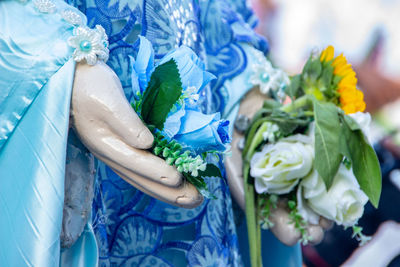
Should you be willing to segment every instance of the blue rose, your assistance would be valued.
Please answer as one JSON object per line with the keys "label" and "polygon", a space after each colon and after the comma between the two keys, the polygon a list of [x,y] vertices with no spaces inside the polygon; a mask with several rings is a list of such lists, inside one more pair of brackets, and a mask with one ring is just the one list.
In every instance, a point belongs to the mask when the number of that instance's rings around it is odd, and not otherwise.
{"label": "blue rose", "polygon": [[154,51],[151,42],[143,36],[139,36],[140,44],[136,59],[131,56],[131,64],[132,72],[131,76],[132,84],[132,89],[135,96],[137,92],[143,93],[146,88],[152,73],[157,66],[167,62],[171,59],[174,59],[178,67],[181,79],[184,94],[189,89],[191,94],[198,94],[215,76],[209,72],[205,71],[205,65],[190,48],[183,46],[173,50],[163,57],[158,64],[154,65]]}
{"label": "blue rose", "polygon": [[180,47],[171,51],[159,61],[157,65],[154,65],[154,53],[152,45],[145,37],[140,36],[140,41],[139,50],[136,59],[131,58],[132,66],[132,88],[134,95],[142,94],[146,88],[152,73],[156,66],[168,62],[171,58],[176,62],[180,76],[183,90],[182,95],[184,100],[175,106],[174,111],[170,112],[164,124],[164,128],[162,132],[168,139],[174,139],[189,149],[197,153],[209,151],[218,151],[223,152],[226,148],[226,144],[230,142],[228,131],[229,122],[225,120],[220,120],[220,114],[203,114],[196,103],[199,97],[201,91],[215,76],[205,70],[205,65],[191,49],[185,46]]}
{"label": "blue rose", "polygon": [[154,51],[152,45],[149,40],[144,37],[139,36],[140,44],[136,59],[130,56],[131,64],[132,73],[131,71],[132,92],[133,90],[134,96],[138,93],[143,93],[147,86],[148,82],[150,79],[151,75],[154,70]]}
{"label": "blue rose", "polygon": [[198,93],[213,79],[215,79],[215,76],[209,72],[205,71],[205,67],[204,63],[200,60],[193,50],[185,46],[182,46],[174,50],[173,50],[163,57],[159,63],[160,64],[167,63],[170,59],[174,59],[177,64],[179,72],[181,77],[182,87],[184,91],[191,87],[197,89],[192,92],[194,93]]}
{"label": "blue rose", "polygon": [[229,122],[225,120],[220,120],[220,113],[209,114],[205,114],[199,111],[191,110],[186,110],[185,116],[182,116],[179,130],[172,138],[181,144],[196,152],[198,154],[209,151],[218,151],[223,152],[226,148],[226,144],[230,142],[229,131]]}

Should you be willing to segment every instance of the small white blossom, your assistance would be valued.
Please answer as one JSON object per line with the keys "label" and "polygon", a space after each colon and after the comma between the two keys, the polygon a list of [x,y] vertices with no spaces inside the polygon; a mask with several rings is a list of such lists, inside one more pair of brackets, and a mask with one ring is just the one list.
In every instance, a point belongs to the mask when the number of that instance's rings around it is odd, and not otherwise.
{"label": "small white blossom", "polygon": [[189,99],[190,104],[195,104],[199,99],[199,94],[197,92],[197,88],[193,86],[189,86],[183,93],[183,97]]}
{"label": "small white blossom", "polygon": [[51,0],[34,0],[33,3],[38,11],[42,13],[53,13],[56,11],[56,7],[55,3]]}
{"label": "small white blossom", "polygon": [[108,44],[108,39],[104,29],[98,24],[95,29],[91,29],[85,26],[77,27],[74,31],[74,35],[68,39],[68,44],[74,48],[75,50],[72,56],[75,61],[79,62],[85,59],[88,65],[95,65],[98,59],[105,61],[107,61],[109,53]]}
{"label": "small white blossom", "polygon": [[189,163],[183,164],[183,168],[184,172],[190,172],[190,173],[193,177],[197,177],[198,175],[198,171],[205,171],[206,167],[206,164],[200,156],[198,156],[196,157],[191,159]]}
{"label": "small white blossom", "polygon": [[60,13],[63,19],[73,25],[78,25],[82,24],[82,18],[80,14],[79,15],[76,11],[70,10],[65,10]]}
{"label": "small white blossom", "polygon": [[265,141],[271,142],[271,143],[275,142],[276,138],[279,134],[279,128],[276,124],[268,122],[267,123],[267,127],[266,131],[262,134]]}

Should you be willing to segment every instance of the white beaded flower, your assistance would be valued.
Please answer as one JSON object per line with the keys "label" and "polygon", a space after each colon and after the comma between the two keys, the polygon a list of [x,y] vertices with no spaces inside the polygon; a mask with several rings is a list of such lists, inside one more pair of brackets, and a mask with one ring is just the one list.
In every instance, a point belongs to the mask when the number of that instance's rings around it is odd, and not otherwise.
{"label": "white beaded flower", "polygon": [[82,19],[81,15],[80,15],[76,12],[72,10],[67,10],[69,9],[65,10],[60,13],[63,19],[69,23],[73,25],[81,25],[82,23]]}
{"label": "white beaded flower", "polygon": [[34,0],[33,3],[38,11],[42,13],[53,13],[56,11],[56,7],[55,3],[51,0]]}
{"label": "white beaded flower", "polygon": [[291,82],[286,74],[286,73],[279,69],[274,68],[268,60],[264,56],[261,52],[257,55],[258,61],[252,65],[252,74],[250,77],[249,82],[253,85],[259,85],[260,91],[264,94],[271,94],[271,90],[276,94],[279,99],[284,98],[285,95],[283,91],[286,86]]}
{"label": "white beaded flower", "polygon": [[106,34],[104,28],[99,25],[97,25],[95,29],[91,29],[85,26],[76,27],[74,31],[74,36],[71,36],[68,40],[69,45],[75,48],[75,50],[72,56],[75,61],[79,62],[85,59],[88,65],[95,65],[98,59],[105,61],[107,61],[109,54],[108,43],[108,39]]}

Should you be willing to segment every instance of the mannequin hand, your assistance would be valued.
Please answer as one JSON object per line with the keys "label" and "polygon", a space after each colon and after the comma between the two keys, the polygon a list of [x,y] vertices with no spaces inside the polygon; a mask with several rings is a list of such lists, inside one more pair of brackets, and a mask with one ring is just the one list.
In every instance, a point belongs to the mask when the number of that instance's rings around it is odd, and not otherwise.
{"label": "mannequin hand", "polygon": [[[280,241],[286,245],[291,246],[295,244],[300,240],[301,236],[300,232],[296,229],[291,221],[287,207],[287,205],[285,201],[280,200],[277,205],[277,208],[271,211],[270,220],[274,225],[270,230]],[[324,234],[324,230],[330,229],[333,225],[333,222],[321,217],[318,225],[310,224],[307,227],[307,233],[310,238],[309,242],[315,245],[321,242],[323,238]]]}
{"label": "mannequin hand", "polygon": [[[231,146],[232,156],[226,158],[225,161],[226,172],[231,193],[233,197],[240,207],[245,211],[245,203],[242,168],[243,167],[241,151],[238,147],[240,140],[245,136],[234,129],[233,140]],[[270,219],[275,225],[270,229],[278,239],[283,243],[287,245],[293,245],[300,240],[300,234],[290,222],[289,213],[283,204],[279,204],[277,209],[272,210],[271,217]],[[258,91],[258,88],[249,92],[241,102],[238,114],[244,115],[250,118],[261,108],[266,97]],[[323,228],[330,228],[330,224],[325,220],[320,221],[320,225],[310,225],[308,228],[308,233],[312,239],[311,243],[319,243],[323,237]]]}
{"label": "mannequin hand", "polygon": [[193,208],[201,204],[203,199],[194,186],[188,183],[182,183],[182,176],[175,168],[169,165],[162,159],[145,150],[151,147],[153,142],[153,136],[134,111],[126,99],[119,80],[113,71],[105,64],[99,61],[94,67],[84,64],[77,64],[74,81],[71,108],[71,122],[83,144],[99,159],[108,165],[122,178],[132,185],[144,192],[156,198],[171,204],[188,208]]}

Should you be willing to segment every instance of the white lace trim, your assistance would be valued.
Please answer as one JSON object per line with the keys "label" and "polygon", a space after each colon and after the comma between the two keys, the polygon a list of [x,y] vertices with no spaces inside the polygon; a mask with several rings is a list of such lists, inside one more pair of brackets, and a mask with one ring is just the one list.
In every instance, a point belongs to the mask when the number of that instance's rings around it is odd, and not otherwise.
{"label": "white lace trim", "polygon": [[106,34],[104,28],[99,25],[97,25],[95,29],[91,29],[85,26],[80,26],[74,29],[74,36],[72,36],[68,39],[68,43],[71,47],[75,48],[73,55],[73,59],[78,62],[81,62],[82,60],[86,60],[87,64],[92,65],[96,64],[97,60],[107,61],[109,54],[108,43],[108,39]]}

